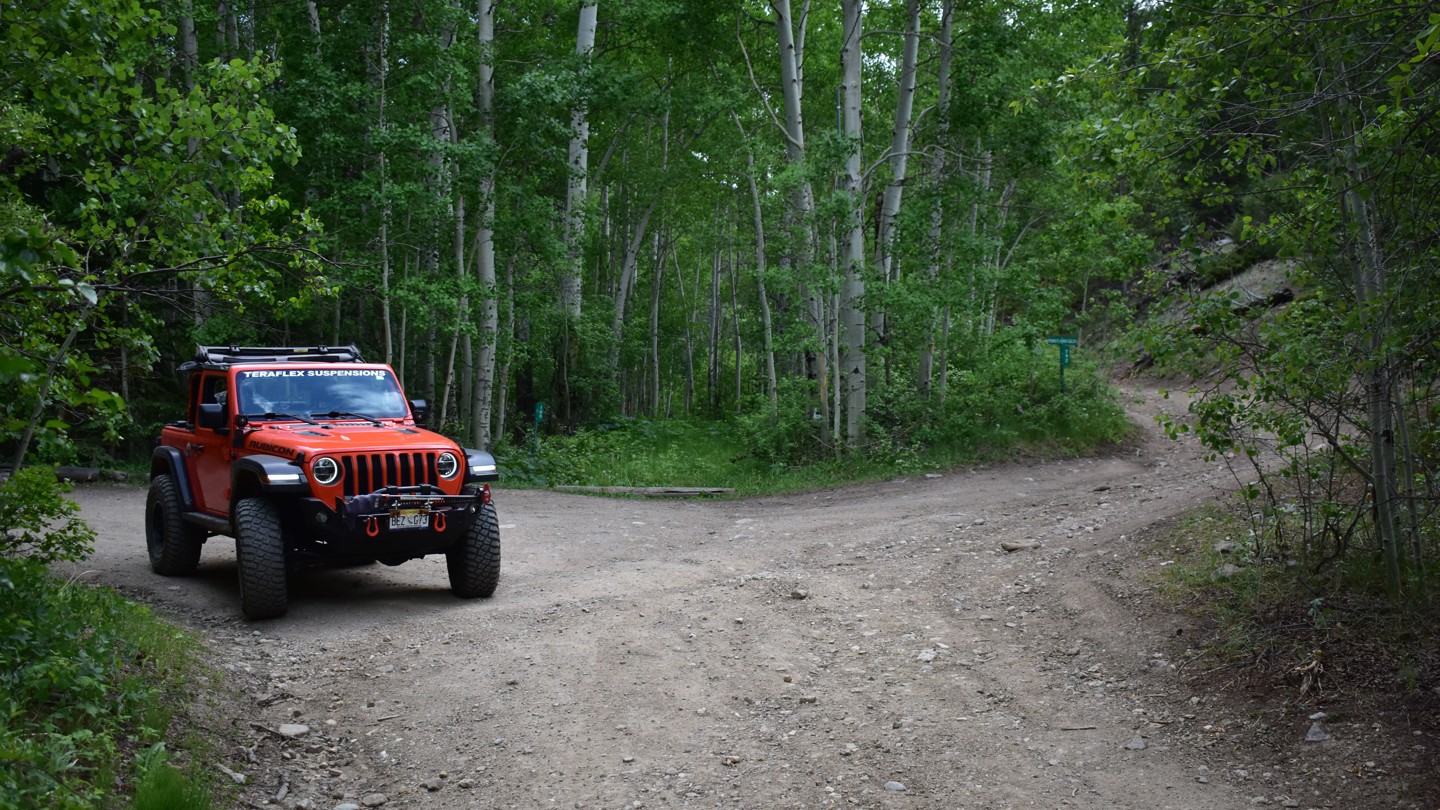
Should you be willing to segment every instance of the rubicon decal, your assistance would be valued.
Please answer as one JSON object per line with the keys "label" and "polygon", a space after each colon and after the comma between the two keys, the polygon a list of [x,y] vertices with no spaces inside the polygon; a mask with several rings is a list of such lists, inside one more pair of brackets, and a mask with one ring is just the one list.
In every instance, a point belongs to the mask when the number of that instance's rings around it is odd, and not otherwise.
{"label": "rubicon decal", "polygon": [[260,452],[271,453],[288,457],[294,457],[297,451],[293,448],[258,440],[253,440],[247,443],[247,448]]}

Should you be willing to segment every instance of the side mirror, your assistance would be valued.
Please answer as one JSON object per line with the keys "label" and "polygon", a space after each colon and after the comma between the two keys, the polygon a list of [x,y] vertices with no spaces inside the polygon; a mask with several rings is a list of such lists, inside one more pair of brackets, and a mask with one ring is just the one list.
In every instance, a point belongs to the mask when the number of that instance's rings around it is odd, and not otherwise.
{"label": "side mirror", "polygon": [[203,403],[199,405],[198,422],[200,427],[222,432],[228,429],[225,405],[217,403]]}
{"label": "side mirror", "polygon": [[424,425],[428,425],[430,413],[427,401],[422,399],[410,400],[409,404],[413,417],[417,424]]}

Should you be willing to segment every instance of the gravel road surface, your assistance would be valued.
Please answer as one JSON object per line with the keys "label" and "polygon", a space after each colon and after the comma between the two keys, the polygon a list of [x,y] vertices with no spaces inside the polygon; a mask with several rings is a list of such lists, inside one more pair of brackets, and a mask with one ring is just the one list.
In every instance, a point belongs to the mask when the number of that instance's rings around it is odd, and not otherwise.
{"label": "gravel road surface", "polygon": [[[243,780],[241,806],[297,808],[821,808],[1007,808],[1011,807],[1178,808],[1428,806],[1404,778],[1403,761],[1421,771],[1433,766],[1436,738],[1378,722],[1331,723],[1332,741],[1305,744],[1309,707],[1267,715],[1265,730],[1233,698],[1185,670],[1190,619],[1159,608],[1153,592],[1166,562],[1162,528],[1188,509],[1219,497],[1234,479],[1191,445],[1166,441],[1152,423],[1157,409],[1184,410],[1148,389],[1124,394],[1139,429],[1135,442],[1100,458],[1011,463],[788,496],[722,501],[640,501],[497,488],[504,552],[501,585],[493,599],[461,601],[449,593],[444,558],[295,574],[288,616],[250,623],[239,616],[233,541],[217,537],[207,544],[197,576],[167,580],[150,572],[143,542],[144,490],[134,486],[87,486],[75,495],[99,537],[96,555],[73,574],[118,588],[204,635],[217,669],[209,728],[223,767]],[[1366,769],[1376,738],[1391,740],[1394,760]]]}

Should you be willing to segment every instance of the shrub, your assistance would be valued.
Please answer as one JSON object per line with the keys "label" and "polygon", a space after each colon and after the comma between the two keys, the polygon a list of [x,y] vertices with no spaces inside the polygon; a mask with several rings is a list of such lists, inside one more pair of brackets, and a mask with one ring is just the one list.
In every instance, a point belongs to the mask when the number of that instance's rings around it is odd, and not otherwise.
{"label": "shrub", "polygon": [[110,591],[56,580],[36,559],[0,558],[0,809],[43,807],[69,809],[107,806],[123,768],[124,751],[132,742],[147,745],[159,740],[169,725],[176,697],[195,664],[193,639],[152,617],[148,609],[122,599]]}
{"label": "shrub", "polygon": [[789,378],[778,381],[776,410],[772,413],[766,397],[756,397],[736,422],[737,436],[746,454],[763,465],[776,468],[797,466],[824,460],[830,455],[821,440],[821,425],[812,409],[813,384],[806,380]]}
{"label": "shrub", "polygon": [[10,557],[25,556],[44,563],[81,560],[89,556],[93,548],[94,533],[77,515],[79,506],[63,496],[70,491],[69,484],[58,480],[52,471],[43,467],[25,467],[0,484],[0,556]]}
{"label": "shrub", "polygon": [[650,486],[721,486],[732,478],[731,460],[735,453],[735,440],[728,424],[704,421],[620,418],[577,430],[573,435],[549,436],[501,452],[503,482],[525,486],[596,485],[641,487]]}

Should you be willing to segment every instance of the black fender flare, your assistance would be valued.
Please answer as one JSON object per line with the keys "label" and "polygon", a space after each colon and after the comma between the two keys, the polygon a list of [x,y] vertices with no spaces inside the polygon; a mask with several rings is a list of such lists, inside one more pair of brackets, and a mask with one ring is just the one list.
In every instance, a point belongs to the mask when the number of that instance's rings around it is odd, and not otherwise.
{"label": "black fender flare", "polygon": [[182,452],[177,447],[163,446],[156,446],[152,452],[150,479],[152,480],[162,474],[169,474],[175,482],[183,510],[192,512],[196,508]]}
{"label": "black fender flare", "polygon": [[498,467],[492,455],[482,450],[468,448],[464,448],[463,451],[466,457],[466,467],[464,480],[465,484],[497,481],[499,477]]}
{"label": "black fender flare", "polygon": [[299,463],[275,456],[252,455],[236,459],[231,464],[232,504],[249,495],[257,486],[260,493],[310,494],[309,480]]}

